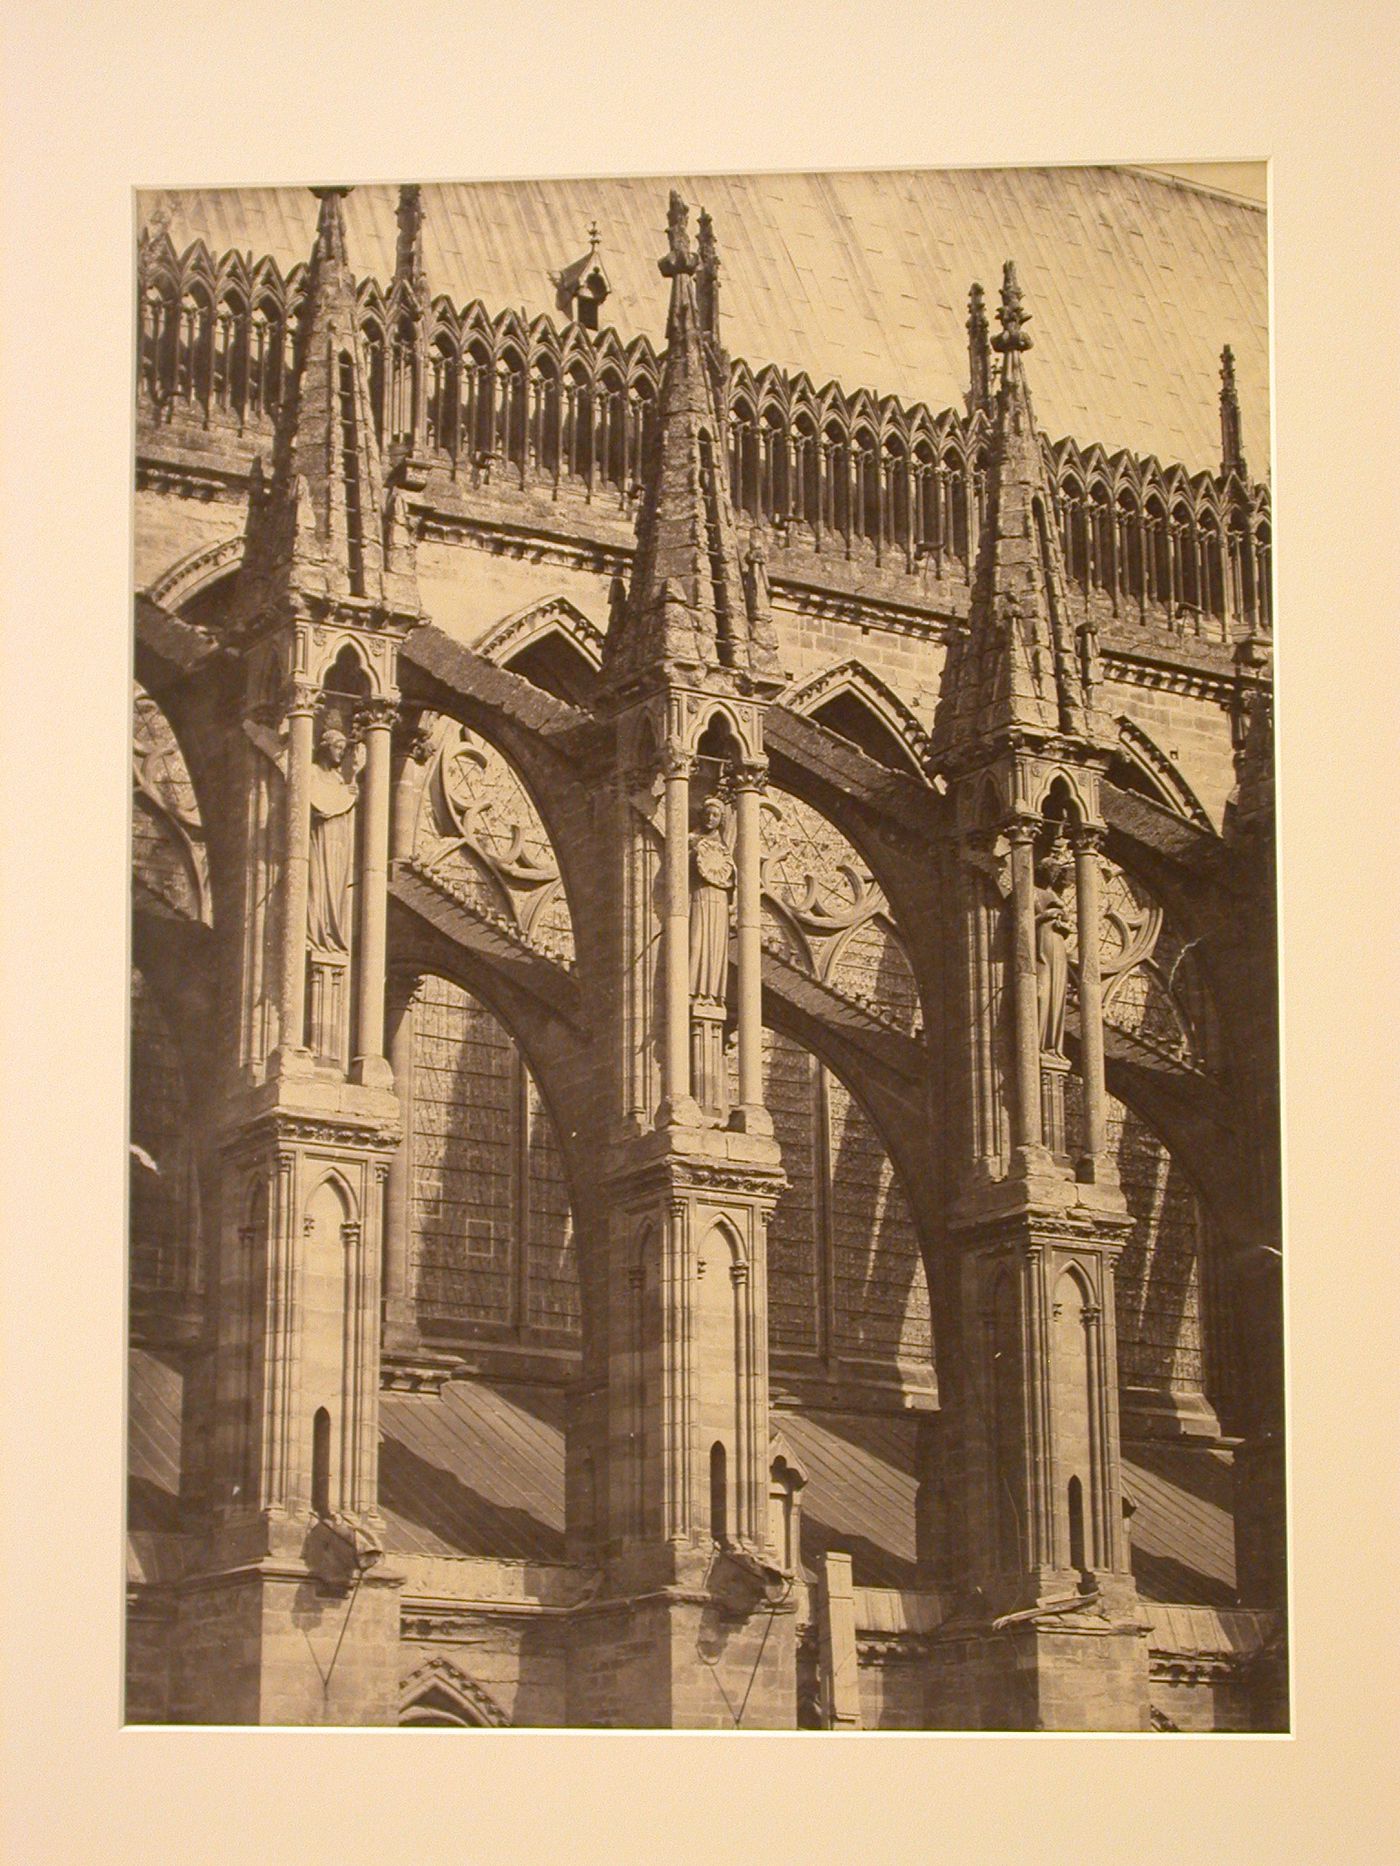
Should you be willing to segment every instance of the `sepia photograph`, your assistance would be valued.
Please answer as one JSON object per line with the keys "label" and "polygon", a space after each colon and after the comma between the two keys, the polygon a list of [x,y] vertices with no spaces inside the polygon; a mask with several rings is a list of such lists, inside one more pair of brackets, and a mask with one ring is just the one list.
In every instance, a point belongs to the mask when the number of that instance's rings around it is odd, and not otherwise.
{"label": "sepia photograph", "polygon": [[1291,1728],[1273,666],[1269,243],[1264,163],[710,173],[534,180],[144,188],[136,196],[125,1722],[139,1724],[805,1732],[1285,1733]]}

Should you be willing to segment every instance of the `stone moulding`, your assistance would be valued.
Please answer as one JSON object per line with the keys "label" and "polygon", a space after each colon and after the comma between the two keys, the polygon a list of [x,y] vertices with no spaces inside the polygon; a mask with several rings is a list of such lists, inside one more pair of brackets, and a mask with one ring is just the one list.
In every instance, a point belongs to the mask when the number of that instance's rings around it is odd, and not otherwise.
{"label": "stone moulding", "polygon": [[434,1693],[446,1699],[450,1705],[461,1710],[465,1721],[491,1727],[509,1727],[510,1720],[487,1691],[452,1662],[441,1656],[434,1656],[411,1673],[401,1682],[399,1698],[400,1719]]}

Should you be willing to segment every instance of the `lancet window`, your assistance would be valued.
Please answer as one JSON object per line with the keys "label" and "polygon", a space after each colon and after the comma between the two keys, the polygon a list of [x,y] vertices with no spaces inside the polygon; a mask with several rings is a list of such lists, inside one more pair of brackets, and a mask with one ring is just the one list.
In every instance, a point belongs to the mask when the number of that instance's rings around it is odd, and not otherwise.
{"label": "lancet window", "polygon": [[927,1286],[912,1212],[877,1129],[843,1081],[815,1056],[781,1032],[764,1030],[764,1093],[782,1149],[788,1182],[768,1227],[768,1293],[771,1347],[775,1355],[842,1367],[847,1376],[928,1392],[932,1386],[932,1342]]}
{"label": "lancet window", "polygon": [[412,1169],[412,1285],[420,1326],[430,1335],[571,1344],[579,1333],[579,1303],[570,1209],[563,1162],[548,1109],[513,1037],[491,1012],[457,983],[430,973],[419,981],[411,999],[412,1081],[408,1099]]}
{"label": "lancet window", "polygon": [[197,1301],[200,1283],[200,1212],[197,1171],[186,1075],[174,1034],[159,999],[139,967],[131,974],[131,1018],[130,1253],[134,1316],[151,1302],[166,1304],[171,1299]]}

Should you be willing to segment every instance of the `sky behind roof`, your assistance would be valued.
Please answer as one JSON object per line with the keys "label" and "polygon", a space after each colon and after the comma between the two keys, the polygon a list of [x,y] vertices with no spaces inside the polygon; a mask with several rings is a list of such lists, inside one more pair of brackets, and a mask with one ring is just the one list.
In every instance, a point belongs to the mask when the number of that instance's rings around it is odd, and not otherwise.
{"label": "sky behind roof", "polygon": [[1262,205],[1267,201],[1267,164],[1263,162],[1204,162],[1173,165],[1165,164],[1140,164],[1153,172],[1170,175],[1242,197]]}

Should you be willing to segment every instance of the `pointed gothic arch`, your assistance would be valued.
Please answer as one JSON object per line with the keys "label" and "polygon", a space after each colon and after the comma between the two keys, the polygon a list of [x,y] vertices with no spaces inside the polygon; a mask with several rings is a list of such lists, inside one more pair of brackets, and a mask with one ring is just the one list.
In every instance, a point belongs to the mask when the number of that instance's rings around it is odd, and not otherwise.
{"label": "pointed gothic arch", "polygon": [[136,910],[148,907],[208,926],[213,922],[213,906],[205,828],[196,789],[182,745],[166,713],[138,680],[134,685],[133,724],[133,786],[132,849]]}
{"label": "pointed gothic arch", "polygon": [[530,604],[495,623],[476,644],[476,651],[488,660],[519,674],[570,705],[587,705],[595,693],[602,660],[604,633],[565,596],[555,595]]}
{"label": "pointed gothic arch", "polygon": [[178,612],[195,596],[201,595],[226,579],[230,582],[243,560],[246,539],[242,533],[209,545],[202,545],[179,558],[147,584],[144,593],[153,603],[170,612]]}
{"label": "pointed gothic arch", "polygon": [[794,711],[823,723],[878,761],[921,778],[928,752],[928,734],[906,703],[858,659],[852,658],[822,671],[791,687],[781,700]]}
{"label": "pointed gothic arch", "polygon": [[448,1658],[438,1655],[424,1662],[405,1678],[400,1686],[398,1723],[402,1726],[510,1728],[510,1720],[489,1693]]}
{"label": "pointed gothic arch", "polygon": [[330,1205],[320,1197],[328,1189],[342,1213],[342,1223],[354,1223],[359,1221],[359,1201],[349,1179],[339,1167],[327,1166],[308,1188],[304,1202],[308,1213],[317,1207],[329,1213]]}
{"label": "pointed gothic arch", "polygon": [[1145,730],[1128,716],[1122,714],[1117,721],[1121,759],[1130,769],[1131,788],[1141,788],[1176,814],[1212,832],[1215,827],[1196,794],[1176,764],[1166,755]]}

